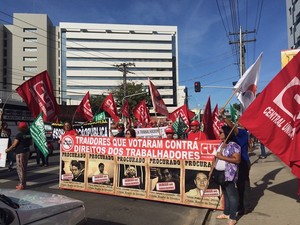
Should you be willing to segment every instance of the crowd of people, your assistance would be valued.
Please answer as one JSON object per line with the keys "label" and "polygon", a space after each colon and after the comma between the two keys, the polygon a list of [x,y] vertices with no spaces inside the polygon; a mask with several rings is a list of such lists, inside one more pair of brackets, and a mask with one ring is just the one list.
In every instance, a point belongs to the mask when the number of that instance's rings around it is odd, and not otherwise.
{"label": "crowd of people", "polygon": [[[250,186],[249,172],[250,170],[250,162],[248,154],[249,142],[249,133],[239,124],[235,124],[228,118],[224,114],[224,109],[220,109],[220,114],[225,125],[219,130],[220,145],[215,155],[215,159],[212,169],[208,178],[205,174],[198,173],[194,181],[197,186],[203,190],[206,183],[205,179],[209,180],[209,178],[214,179],[221,187],[224,195],[225,205],[224,212],[216,218],[220,219],[230,219],[228,224],[232,225],[236,223],[236,218],[237,214],[245,214],[251,212],[251,207],[249,202]],[[2,123],[1,137],[9,138],[9,144],[5,151],[8,155],[8,169],[12,170],[14,163],[12,152],[16,154],[16,167],[19,179],[19,183],[15,188],[19,190],[26,188],[26,178],[27,164],[29,156],[29,147],[32,143],[32,140],[29,129],[28,124],[24,122],[19,122],[18,127],[18,133],[12,142],[10,139],[11,132],[6,123]],[[190,123],[190,130],[186,136],[187,140],[207,140],[206,133],[200,130],[201,125],[196,119]],[[70,169],[74,177],[73,181],[84,182],[84,165],[80,161],[73,160],[70,164]],[[119,123],[116,127],[118,132],[113,136],[117,138],[137,138],[135,129],[129,126],[125,128],[124,124]],[[173,139],[178,138],[171,125],[165,128],[166,139]],[[72,128],[72,124],[66,121],[63,126],[65,133],[71,135],[78,135],[76,131]],[[197,189],[187,192],[199,195]],[[44,158],[42,163],[48,166],[48,159]],[[167,171],[162,178],[167,179]],[[99,163],[99,171],[101,172],[102,165]],[[168,176],[172,173],[168,170]]]}

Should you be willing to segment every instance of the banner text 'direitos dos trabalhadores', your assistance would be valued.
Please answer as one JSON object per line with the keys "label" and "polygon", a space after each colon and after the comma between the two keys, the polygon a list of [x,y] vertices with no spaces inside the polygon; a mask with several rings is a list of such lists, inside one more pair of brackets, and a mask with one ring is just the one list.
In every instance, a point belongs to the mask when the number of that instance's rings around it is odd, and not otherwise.
{"label": "banner text 'direitos dos trabalhadores'", "polygon": [[218,146],[221,140],[194,141],[167,139],[154,139],[134,138],[130,139],[122,138],[100,137],[92,136],[71,136],[67,135],[62,137],[62,152],[72,154],[75,158],[77,154],[96,154],[120,156],[133,157],[161,158],[189,160],[212,160],[214,151]]}

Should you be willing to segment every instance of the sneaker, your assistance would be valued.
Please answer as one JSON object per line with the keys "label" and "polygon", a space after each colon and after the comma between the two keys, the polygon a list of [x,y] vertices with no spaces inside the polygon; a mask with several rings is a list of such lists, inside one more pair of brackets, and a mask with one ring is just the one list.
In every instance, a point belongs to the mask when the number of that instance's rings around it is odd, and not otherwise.
{"label": "sneaker", "polygon": [[267,157],[265,156],[259,156],[260,159],[265,159]]}
{"label": "sneaker", "polygon": [[24,188],[24,186],[20,184],[16,186],[16,189],[19,190],[23,190]]}

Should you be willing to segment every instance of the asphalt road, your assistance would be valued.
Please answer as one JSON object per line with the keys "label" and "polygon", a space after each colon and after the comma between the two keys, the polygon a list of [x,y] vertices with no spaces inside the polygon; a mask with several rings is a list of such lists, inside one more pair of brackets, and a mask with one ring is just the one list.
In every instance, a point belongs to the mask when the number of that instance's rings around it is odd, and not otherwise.
{"label": "asphalt road", "polygon": [[[36,165],[35,154],[29,161],[27,180],[28,189],[31,190],[40,191],[64,195],[72,198],[81,200],[85,203],[87,220],[89,225],[102,225],[106,224],[113,225],[197,225],[205,224],[205,220],[208,215],[209,210],[205,209],[173,204],[136,199],[100,194],[76,191],[64,190],[58,188],[59,176],[59,151],[55,150],[53,156],[49,156],[49,167],[40,167]],[[10,172],[5,168],[0,168],[0,184],[2,188],[15,188],[18,182],[17,174],[15,170]]]}

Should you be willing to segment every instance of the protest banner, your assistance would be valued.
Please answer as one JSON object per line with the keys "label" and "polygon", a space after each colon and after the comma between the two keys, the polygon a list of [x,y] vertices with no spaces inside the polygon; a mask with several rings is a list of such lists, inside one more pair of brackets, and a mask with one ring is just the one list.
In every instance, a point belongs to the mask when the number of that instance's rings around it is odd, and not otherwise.
{"label": "protest banner", "polygon": [[[197,171],[201,171],[205,173],[209,171],[214,157],[213,153],[218,146],[220,141],[218,140],[194,141],[186,140],[142,138],[119,138],[100,136],[79,136],[65,135],[61,141],[61,157],[65,164],[65,174],[61,173],[60,188],[62,188],[109,194],[121,196],[145,199],[201,207],[223,209],[223,201],[219,201],[220,192],[218,187],[209,188],[202,200],[198,197],[188,197],[186,192],[188,192],[195,187],[195,175]],[[75,175],[68,167],[72,160],[82,161],[85,166],[85,176],[84,185],[79,186],[73,179]]]}
{"label": "protest banner", "polygon": [[8,145],[8,140],[10,139],[6,138],[0,138],[0,167],[5,167],[6,163],[7,153],[6,154],[5,149],[7,149]]}

